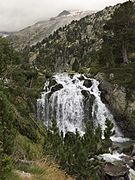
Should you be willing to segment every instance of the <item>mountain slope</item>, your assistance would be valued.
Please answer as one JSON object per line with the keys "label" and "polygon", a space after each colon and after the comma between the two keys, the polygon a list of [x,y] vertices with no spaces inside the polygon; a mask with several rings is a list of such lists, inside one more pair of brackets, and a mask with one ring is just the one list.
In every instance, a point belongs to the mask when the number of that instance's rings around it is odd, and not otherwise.
{"label": "mountain slope", "polygon": [[13,32],[0,31],[0,36],[2,37],[6,37],[12,34]]}
{"label": "mountain slope", "polygon": [[70,24],[69,25],[59,29],[52,35],[36,45],[31,48],[29,56],[30,56],[30,61],[35,61],[36,65],[51,69],[53,71],[58,71],[63,69],[66,70],[71,69],[72,66],[75,60],[76,59],[79,63],[81,67],[90,65],[94,59],[93,54],[95,51],[99,50],[103,41],[103,34],[104,32],[103,27],[106,21],[111,18],[111,16],[113,13],[115,9],[119,7],[119,5],[112,7],[108,7],[101,11],[87,16],[78,21],[74,21]]}
{"label": "mountain slope", "polygon": [[97,64],[98,58],[98,53],[95,53],[101,49],[103,43],[104,37],[108,35],[109,35],[111,39],[112,34],[104,29],[104,27],[107,21],[111,18],[114,13],[116,9],[120,7],[120,4],[117,5],[112,7],[107,7],[103,10],[93,14],[87,16],[78,21],[74,21],[70,24],[69,25],[59,29],[47,38],[45,38],[42,42],[37,44],[30,49],[29,58],[30,56],[30,63],[31,61],[35,62],[36,66],[50,69],[54,72],[56,72],[66,70],[71,70],[73,66],[74,63],[79,63],[80,68],[85,67],[89,67],[93,65]]}
{"label": "mountain slope", "polygon": [[[125,64],[121,61],[122,49],[120,45],[120,34],[114,41],[114,34],[110,31],[105,31],[105,26],[108,20],[114,19],[114,15],[115,13],[115,18],[114,22],[115,26],[117,21],[121,23],[119,30],[122,33],[121,26],[125,28],[125,22],[123,22],[123,17],[127,16],[121,16],[122,20],[117,18],[117,11],[122,12],[128,9],[129,13],[128,5],[131,1],[120,4],[113,7],[108,7],[101,11],[83,18],[79,21],[74,21],[69,25],[59,29],[55,33],[34,46],[31,47],[29,54],[29,60],[40,70],[55,72],[62,72],[64,71],[71,72],[71,70],[78,71],[82,73],[90,73],[95,75],[99,72],[104,73],[104,78],[98,78],[102,81],[105,80],[104,87],[101,89],[104,93],[103,98],[109,107],[116,117],[116,118],[121,124],[125,126],[123,129],[127,132],[127,128],[131,135],[134,136],[133,129],[135,127],[135,123],[134,119],[135,115],[135,94],[134,90],[135,86],[134,76],[135,58],[134,52],[135,47],[133,41],[135,34],[133,33],[129,43],[128,44],[128,48],[129,64]],[[106,36],[108,43],[103,49],[104,40]],[[135,30],[134,29],[134,16],[133,16],[131,29]],[[113,87],[107,85],[110,81]],[[109,62],[109,61],[114,60],[114,64]],[[126,37],[129,38],[130,36],[130,32]],[[109,50],[113,48],[114,52]],[[126,21],[125,17],[124,21]]]}
{"label": "mountain slope", "polygon": [[46,37],[47,37],[51,34],[56,30],[59,28],[69,24],[70,23],[74,20],[78,20],[89,14],[93,13],[93,11],[67,11],[65,10],[58,15],[59,16],[54,17],[49,20],[38,22],[35,24],[24,29],[20,31],[15,33],[8,38],[13,42],[14,46],[20,49],[21,49],[27,45],[31,45],[41,41],[42,40]]}

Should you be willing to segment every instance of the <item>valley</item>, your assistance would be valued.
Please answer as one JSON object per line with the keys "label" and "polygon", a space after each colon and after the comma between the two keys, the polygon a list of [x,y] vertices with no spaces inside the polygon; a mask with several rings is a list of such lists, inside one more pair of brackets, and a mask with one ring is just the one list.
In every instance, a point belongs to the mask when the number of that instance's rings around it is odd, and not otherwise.
{"label": "valley", "polygon": [[0,131],[0,180],[6,180],[18,179],[49,180],[65,179],[88,180],[135,180],[135,71],[135,47],[134,43],[135,37],[135,1],[128,1],[123,3],[107,7],[99,12],[91,11],[63,11],[55,17],[45,21],[41,21],[20,31],[9,34],[1,31],[0,44]]}

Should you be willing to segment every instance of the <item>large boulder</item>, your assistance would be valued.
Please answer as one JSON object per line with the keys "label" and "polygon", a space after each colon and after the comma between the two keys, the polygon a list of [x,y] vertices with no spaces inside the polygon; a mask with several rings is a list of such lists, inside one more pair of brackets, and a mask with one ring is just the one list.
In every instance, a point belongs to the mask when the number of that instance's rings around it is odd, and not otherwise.
{"label": "large boulder", "polygon": [[85,120],[89,120],[92,119],[92,109],[95,98],[95,96],[91,94],[90,93],[90,92],[86,90],[82,90],[81,92],[84,97],[83,101],[84,99],[84,104],[83,102],[84,106],[84,118]]}
{"label": "large boulder", "polygon": [[89,98],[90,96],[90,95],[89,91],[85,90],[83,90],[81,91],[82,95],[86,98]]}
{"label": "large boulder", "polygon": [[87,79],[85,79],[83,85],[84,86],[88,88],[89,88],[93,85],[92,84],[91,80]]}
{"label": "large boulder", "polygon": [[56,85],[57,83],[55,79],[53,78],[51,78],[49,82],[49,88],[51,88],[51,87]]}
{"label": "large boulder", "polygon": [[59,84],[57,84],[51,88],[51,93],[55,93],[54,92],[58,91],[63,88],[63,85]]}
{"label": "large boulder", "polygon": [[118,164],[120,165],[116,165],[109,163],[107,163],[103,169],[104,174],[105,178],[105,180],[130,180],[129,177],[129,170],[126,165],[122,165]]}
{"label": "large boulder", "polygon": [[135,171],[135,156],[132,157],[133,162],[132,169],[134,169]]}
{"label": "large boulder", "polygon": [[81,74],[78,78],[80,81],[85,80],[85,77],[82,75]]}
{"label": "large boulder", "polygon": [[132,154],[130,155],[135,156],[135,144],[133,144],[132,149]]}
{"label": "large boulder", "polygon": [[[117,84],[113,84],[109,82],[109,78],[107,82],[106,76],[102,73],[99,73],[95,78],[100,81],[99,89],[101,92],[101,99],[103,103],[105,103],[110,110],[114,116],[116,123],[120,128],[122,132],[126,137],[131,137],[129,138],[135,139],[135,123],[132,118],[133,116],[133,112],[135,112],[135,96],[134,99],[132,102],[127,98],[127,90],[123,87]],[[132,98],[133,100],[133,97]]]}
{"label": "large boulder", "polygon": [[83,74],[88,78],[93,78],[93,75],[89,73],[85,73],[87,74]]}

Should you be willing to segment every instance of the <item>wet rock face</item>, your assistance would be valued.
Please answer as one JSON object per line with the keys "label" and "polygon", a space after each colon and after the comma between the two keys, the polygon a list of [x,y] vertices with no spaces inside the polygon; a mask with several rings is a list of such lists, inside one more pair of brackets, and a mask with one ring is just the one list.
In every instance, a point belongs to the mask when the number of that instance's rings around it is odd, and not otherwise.
{"label": "wet rock face", "polygon": [[127,105],[126,94],[125,89],[116,85],[114,85],[114,86],[107,82],[104,81],[100,83],[99,88],[101,91],[102,100],[107,104],[110,104],[111,107],[113,107],[113,109],[117,109],[118,112],[122,112],[120,113],[123,114],[125,113],[125,110]]}
{"label": "wet rock face", "polygon": [[56,80],[53,78],[52,77],[49,83],[49,88],[57,84]]}
{"label": "wet rock face", "polygon": [[109,103],[110,102],[106,99],[108,98],[104,98],[107,96],[107,91],[106,90],[102,90],[101,93],[101,99],[104,104],[108,105]]}
{"label": "wet rock face", "polygon": [[87,79],[85,79],[83,85],[84,86],[88,88],[89,88],[93,85],[92,84],[91,80]]}
{"label": "wet rock face", "polygon": [[131,155],[135,157],[135,144],[133,144],[132,153]]}
{"label": "wet rock face", "polygon": [[132,169],[134,169],[135,171],[135,157],[134,155],[132,159],[133,161]]}
{"label": "wet rock face", "polygon": [[51,88],[51,93],[55,93],[54,92],[58,91],[63,88],[63,85],[59,84],[57,84]]}
{"label": "wet rock face", "polygon": [[85,90],[83,90],[81,91],[82,95],[86,98],[89,98],[90,96],[90,95],[89,91]]}
{"label": "wet rock face", "polygon": [[84,76],[82,75],[79,77],[78,78],[80,81],[85,80]]}
{"label": "wet rock face", "polygon": [[85,90],[82,90],[81,92],[84,97],[84,115],[85,119],[89,120],[90,119],[92,118],[92,109],[95,98],[94,95],[90,94],[89,91]]}
{"label": "wet rock face", "polygon": [[129,138],[135,139],[135,124],[131,118],[132,116],[132,112],[134,111],[135,107],[135,99],[134,102],[132,102],[127,99],[127,95],[126,90],[125,88],[120,86],[116,84],[111,84],[110,82],[106,81],[105,76],[104,74],[99,73],[96,77],[100,82],[99,88],[101,92],[101,98],[103,103],[107,105],[107,106],[110,110],[114,116],[116,123],[120,128],[123,133],[126,137],[131,137]]}
{"label": "wet rock face", "polygon": [[110,163],[107,163],[104,168],[103,170],[104,172],[105,180],[130,180],[129,177],[129,169],[125,166],[127,165],[114,165]]}

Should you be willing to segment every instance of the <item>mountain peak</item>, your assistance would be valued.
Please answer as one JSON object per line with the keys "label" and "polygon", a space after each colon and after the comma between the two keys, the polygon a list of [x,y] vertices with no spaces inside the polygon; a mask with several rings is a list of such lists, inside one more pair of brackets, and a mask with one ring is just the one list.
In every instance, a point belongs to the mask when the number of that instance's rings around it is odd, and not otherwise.
{"label": "mountain peak", "polygon": [[65,14],[65,16],[70,14],[70,12],[66,10],[62,11],[60,14],[59,13],[57,17],[64,16]]}

